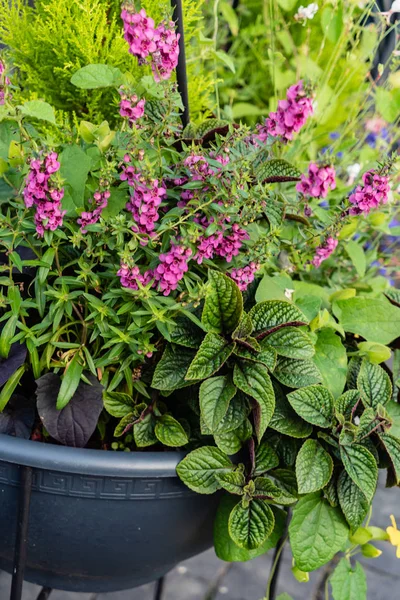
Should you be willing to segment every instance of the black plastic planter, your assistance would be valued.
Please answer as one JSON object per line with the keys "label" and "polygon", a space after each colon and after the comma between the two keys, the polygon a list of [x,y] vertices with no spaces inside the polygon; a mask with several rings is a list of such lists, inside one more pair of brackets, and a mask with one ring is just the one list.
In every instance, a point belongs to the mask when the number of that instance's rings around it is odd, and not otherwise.
{"label": "black plastic planter", "polygon": [[34,476],[29,519],[28,550],[25,579],[34,583],[65,590],[85,592],[105,592],[131,588],[159,578],[181,561],[203,551],[212,545],[212,525],[218,501],[218,496],[200,496],[187,489],[176,476],[175,467],[183,455],[176,452],[121,453],[56,446],[14,438],[0,434],[0,569],[12,572],[21,466],[33,467]]}

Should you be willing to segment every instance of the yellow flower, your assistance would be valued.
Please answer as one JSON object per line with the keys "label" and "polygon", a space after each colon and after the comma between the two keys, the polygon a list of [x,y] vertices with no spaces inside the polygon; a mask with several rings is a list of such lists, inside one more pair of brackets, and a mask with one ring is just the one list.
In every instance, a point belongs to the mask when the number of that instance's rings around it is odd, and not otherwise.
{"label": "yellow flower", "polygon": [[393,515],[390,516],[390,517],[392,524],[392,526],[387,527],[386,531],[389,536],[390,542],[393,546],[397,547],[396,554],[397,558],[400,558],[400,530],[397,529],[397,525],[395,519]]}

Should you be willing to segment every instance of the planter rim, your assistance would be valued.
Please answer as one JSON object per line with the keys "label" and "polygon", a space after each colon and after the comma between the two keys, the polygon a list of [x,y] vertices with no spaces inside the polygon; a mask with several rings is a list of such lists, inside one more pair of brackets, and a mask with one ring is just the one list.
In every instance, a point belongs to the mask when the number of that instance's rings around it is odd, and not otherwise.
{"label": "planter rim", "polygon": [[156,452],[135,452],[111,451],[69,447],[42,443],[0,434],[0,460],[8,463],[59,472],[80,474],[84,475],[139,478],[177,477],[176,466],[185,455],[185,453],[176,451]]}

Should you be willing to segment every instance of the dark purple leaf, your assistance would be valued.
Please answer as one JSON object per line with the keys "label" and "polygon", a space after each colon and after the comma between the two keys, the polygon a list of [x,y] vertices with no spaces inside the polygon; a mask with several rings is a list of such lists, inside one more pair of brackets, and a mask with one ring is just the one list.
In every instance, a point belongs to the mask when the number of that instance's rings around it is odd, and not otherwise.
{"label": "dark purple leaf", "polygon": [[35,407],[33,398],[27,398],[18,394],[14,394],[4,410],[0,415],[0,433],[26,439],[29,439],[33,427],[35,416]]}
{"label": "dark purple leaf", "polygon": [[15,371],[25,362],[27,351],[25,344],[14,343],[12,345],[7,359],[0,359],[0,387],[4,385]]}
{"label": "dark purple leaf", "polygon": [[37,406],[39,415],[49,435],[65,446],[85,447],[96,427],[103,405],[102,395],[103,387],[93,375],[86,375],[92,386],[81,381],[74,395],[67,405],[61,410],[57,410],[56,405],[57,398],[61,384],[61,380],[59,376],[53,373],[48,373],[37,380]]}

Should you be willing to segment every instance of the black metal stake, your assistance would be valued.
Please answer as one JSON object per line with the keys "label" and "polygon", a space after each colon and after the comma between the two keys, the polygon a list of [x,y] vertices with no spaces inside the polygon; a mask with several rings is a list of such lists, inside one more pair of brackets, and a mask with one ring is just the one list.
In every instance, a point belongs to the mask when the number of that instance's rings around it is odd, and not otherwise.
{"label": "black metal stake", "polygon": [[164,587],[164,583],[165,581],[164,577],[161,577],[161,578],[157,580],[156,585],[154,600],[162,600],[163,591]]}
{"label": "black metal stake", "polygon": [[13,570],[10,600],[21,600],[24,576],[27,554],[28,530],[29,522],[29,514],[31,494],[33,471],[31,467],[21,466],[20,493],[16,533]]}
{"label": "black metal stake", "polygon": [[178,64],[176,70],[178,88],[184,108],[183,112],[181,116],[183,127],[186,127],[190,120],[189,105],[188,87],[186,63],[183,19],[182,0],[171,0],[171,4],[173,8],[173,18],[176,24],[176,31],[180,34],[179,45],[179,53]]}
{"label": "black metal stake", "polygon": [[289,506],[287,513],[284,530],[282,536],[278,542],[275,549],[272,564],[273,566],[275,563],[275,569],[272,576],[269,588],[269,600],[275,600],[276,597],[278,581],[284,552],[284,546],[287,540],[288,530],[290,520],[291,516],[291,510]]}
{"label": "black metal stake", "polygon": [[52,589],[52,588],[47,587],[43,587],[38,596],[36,600],[48,600],[53,590]]}

